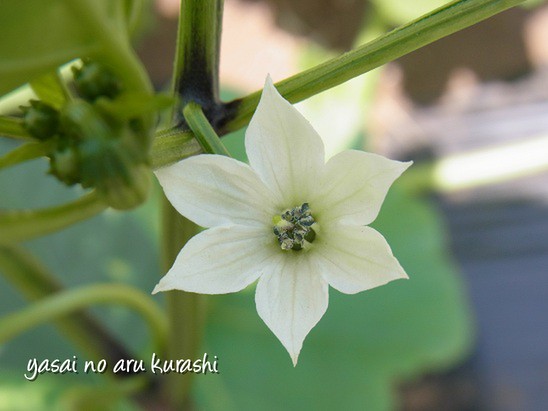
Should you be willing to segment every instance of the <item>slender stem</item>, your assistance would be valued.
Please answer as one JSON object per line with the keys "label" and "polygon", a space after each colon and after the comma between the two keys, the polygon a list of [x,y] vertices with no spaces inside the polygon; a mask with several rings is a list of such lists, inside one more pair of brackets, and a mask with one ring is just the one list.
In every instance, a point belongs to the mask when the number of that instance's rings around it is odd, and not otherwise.
{"label": "slender stem", "polygon": [[[479,22],[507,9],[524,2],[526,0],[458,0],[447,4],[440,8],[390,32],[356,49],[282,81],[275,85],[282,95],[292,103],[296,103],[349,80],[448,35]],[[234,113],[219,131],[221,135],[245,126],[249,121],[258,103],[260,96],[260,90],[244,98],[228,103],[226,108]]]}
{"label": "slender stem", "polygon": [[[181,0],[176,53],[174,67],[174,77],[173,81],[174,93],[181,97],[183,107],[190,101],[196,101],[203,107],[209,108],[218,101],[218,94],[219,90],[218,79],[220,40],[223,5],[223,0]],[[177,110],[174,114],[176,123],[180,118],[180,114]]]}
{"label": "slender stem", "polygon": [[[35,301],[61,291],[63,288],[59,281],[38,261],[22,248],[14,245],[0,245],[0,270],[4,277],[29,300]],[[104,358],[111,362],[124,358],[129,359],[131,355],[105,328],[86,312],[76,312],[68,316],[58,319],[55,324],[79,347],[95,360]]]}
{"label": "slender stem", "polygon": [[0,116],[0,135],[20,140],[32,141],[33,139],[25,129],[23,126],[22,120],[17,118],[12,117]]}
{"label": "slender stem", "polygon": [[[189,359],[196,358],[200,345],[203,331],[204,309],[205,297],[199,294],[176,291],[170,291],[166,293],[168,314],[170,319],[169,330],[169,348],[168,353],[170,359]],[[163,266],[166,272],[172,265],[180,250],[189,239],[198,232],[198,228],[195,224],[181,216],[165,198],[163,204]],[[167,395],[173,408],[179,410],[191,409],[189,394],[191,384],[192,374],[181,375],[173,373],[169,375],[167,390]]]}
{"label": "slender stem", "polygon": [[127,306],[140,313],[149,325],[153,339],[155,352],[162,352],[167,338],[167,323],[163,312],[149,296],[130,286],[119,284],[95,284],[56,293],[29,306],[18,312],[12,313],[0,319],[0,344],[35,326],[78,311],[88,306],[107,303]]}
{"label": "slender stem", "polygon": [[21,145],[4,155],[0,157],[0,170],[20,163],[26,161],[38,158],[46,155],[49,151],[55,147],[55,142],[51,140],[46,142],[31,142]]}
{"label": "slender stem", "polygon": [[183,108],[183,114],[187,123],[193,132],[195,137],[204,151],[207,153],[217,154],[230,157],[230,154],[220,139],[204,114],[201,106],[194,102],[190,102]]}
{"label": "slender stem", "polygon": [[92,192],[75,201],[59,206],[37,210],[18,210],[0,211],[0,240],[3,242],[9,242],[22,241],[48,234],[89,218],[101,212],[107,207],[96,193]]}

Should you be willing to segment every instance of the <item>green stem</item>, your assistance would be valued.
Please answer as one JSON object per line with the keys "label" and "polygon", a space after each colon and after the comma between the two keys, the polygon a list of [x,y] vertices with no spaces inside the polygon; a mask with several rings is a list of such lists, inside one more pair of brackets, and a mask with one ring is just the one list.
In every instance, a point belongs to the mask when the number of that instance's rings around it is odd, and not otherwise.
{"label": "green stem", "polygon": [[149,325],[153,339],[155,352],[162,352],[165,346],[167,334],[167,323],[163,312],[149,296],[129,286],[120,284],[94,284],[60,292],[45,298],[29,306],[18,312],[10,314],[0,319],[0,344],[38,325],[75,312],[92,305],[101,304],[114,304],[128,306],[140,313]]}
{"label": "green stem", "polygon": [[[526,0],[459,0],[448,4],[412,22],[398,28],[356,49],[282,81],[276,85],[281,94],[293,103],[303,100],[369,71],[443,37],[481,21],[491,16],[521,3]],[[154,142],[152,152],[152,162],[155,169],[203,152],[195,142],[189,130],[160,133]],[[245,126],[249,121],[259,101],[261,90],[240,99],[224,104],[224,119],[217,119],[214,124],[217,134],[221,136]]]}
{"label": "green stem", "polygon": [[[209,108],[218,101],[218,94],[219,90],[218,81],[220,39],[223,5],[223,0],[181,0],[176,54],[174,66],[174,77],[173,82],[174,92],[181,97],[183,108],[189,101],[196,101],[203,107]],[[180,114],[175,112],[175,120],[180,119]]]}
{"label": "green stem", "polygon": [[184,107],[183,112],[184,117],[187,123],[193,132],[195,137],[204,151],[207,153],[217,154],[231,157],[230,154],[220,139],[204,114],[201,106],[194,102],[190,102]]}
{"label": "green stem", "polygon": [[155,169],[163,167],[182,159],[201,153],[201,148],[194,137],[194,134],[189,130],[181,130],[177,128],[172,128],[157,132],[153,142],[151,155],[152,161],[152,167]]}
{"label": "green stem", "polygon": [[[174,290],[166,293],[167,305],[169,319],[169,348],[168,353],[170,359],[191,359],[196,357],[200,347],[203,330],[205,296]],[[163,243],[162,247],[163,268],[167,273],[184,244],[199,231],[195,224],[181,216],[165,198],[163,204]],[[174,409],[183,410],[192,408],[189,397],[192,378],[192,374],[182,375],[171,373],[168,380],[167,395],[170,403]]]}
{"label": "green stem", "polygon": [[[57,279],[38,261],[22,248],[14,245],[0,245],[0,270],[5,278],[27,298],[32,302],[62,291],[63,287]],[[64,334],[94,360],[105,358],[111,362],[123,358],[131,358],[130,353],[100,324],[86,312],[76,312],[68,316],[57,319],[56,324]]]}
{"label": "green stem", "polygon": [[[213,118],[218,107],[218,82],[219,50],[223,5],[223,0],[181,0],[177,44],[173,76],[173,92],[181,97],[183,107],[192,101],[201,105]],[[196,358],[198,352],[203,331],[203,297],[197,294],[187,293],[179,291],[171,291],[166,294],[170,322],[169,351],[170,358]],[[153,143],[153,165],[158,166],[167,164],[184,156],[201,152],[200,148],[193,138],[193,133],[187,130],[178,107],[174,107],[173,122],[179,131],[162,133]],[[165,271],[169,269],[183,246],[197,231],[197,226],[180,216],[164,197],[163,202],[163,264]],[[167,400],[173,409],[184,410],[192,408],[189,395],[191,384],[191,375],[180,375],[172,373],[167,380],[166,393]]]}
{"label": "green stem", "polygon": [[[524,2],[526,0],[458,0],[447,4],[356,49],[282,81],[276,84],[278,90],[289,102],[296,103],[349,80],[435,41],[481,21],[507,9]],[[244,98],[227,104],[226,108],[234,113],[219,131],[221,135],[227,132],[236,130],[246,125],[249,121],[258,104],[261,91],[258,91]]]}
{"label": "green stem", "polygon": [[4,155],[0,157],[0,170],[20,163],[26,161],[38,158],[46,155],[49,151],[55,147],[55,142],[50,140],[46,142],[31,142],[21,145]]}
{"label": "green stem", "polygon": [[5,242],[11,242],[28,240],[40,236],[48,234],[89,218],[101,212],[107,207],[96,193],[92,192],[75,201],[59,206],[37,210],[18,210],[0,211],[0,241]]}
{"label": "green stem", "polygon": [[0,116],[0,135],[3,136],[13,138],[19,140],[32,141],[33,139],[25,129],[23,123],[21,119],[12,117]]}

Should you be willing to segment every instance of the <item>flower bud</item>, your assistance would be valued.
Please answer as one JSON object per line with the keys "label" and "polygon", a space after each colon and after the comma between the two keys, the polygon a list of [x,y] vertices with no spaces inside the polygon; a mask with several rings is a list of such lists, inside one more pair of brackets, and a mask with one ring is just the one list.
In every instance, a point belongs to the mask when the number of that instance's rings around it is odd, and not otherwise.
{"label": "flower bud", "polygon": [[61,114],[61,127],[63,134],[69,138],[72,142],[93,139],[107,140],[115,138],[109,125],[105,118],[95,109],[93,105],[83,100],[76,99],[65,106]]}
{"label": "flower bud", "polygon": [[131,209],[141,204],[147,199],[151,184],[150,170],[144,165],[141,164],[130,167],[124,174],[115,174],[98,182],[97,187],[98,191],[103,197],[106,203],[113,208],[121,210]]}
{"label": "flower bud", "polygon": [[95,188],[108,205],[116,209],[130,209],[142,203],[147,197],[151,184],[150,171],[147,165],[147,153],[143,151],[131,127],[125,122],[119,122],[101,112],[96,105],[83,100],[75,100],[66,105],[62,111],[60,121],[61,136],[59,147],[65,147],[67,152],[57,150],[52,157],[52,173],[68,184],[79,182],[85,188]]}
{"label": "flower bud", "polygon": [[78,68],[72,68],[76,87],[81,96],[89,101],[93,101],[102,96],[110,98],[116,97],[120,92],[122,87],[120,82],[110,70],[100,63],[88,61],[84,63],[82,67]]}
{"label": "flower bud", "polygon": [[30,100],[31,107],[26,107],[22,106],[21,108],[24,114],[23,117],[23,124],[26,130],[34,137],[40,140],[46,140],[54,136],[58,132],[59,122],[59,113],[52,107],[42,101],[34,100]]}
{"label": "flower bud", "polygon": [[73,185],[81,181],[78,155],[74,148],[70,147],[66,147],[63,149],[58,149],[50,155],[50,168],[49,173],[57,177],[59,180],[68,185]]}

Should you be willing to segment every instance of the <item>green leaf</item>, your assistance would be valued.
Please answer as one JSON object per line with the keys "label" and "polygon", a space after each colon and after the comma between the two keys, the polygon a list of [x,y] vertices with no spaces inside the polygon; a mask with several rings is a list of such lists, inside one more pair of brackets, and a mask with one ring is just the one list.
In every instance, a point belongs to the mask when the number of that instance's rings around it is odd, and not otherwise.
{"label": "green leaf", "polygon": [[286,351],[256,314],[253,290],[231,295],[209,297],[211,306],[205,349],[211,358],[218,356],[220,374],[210,374],[196,379],[196,393],[201,410],[224,410],[333,409],[360,409],[373,411],[396,408],[395,384],[419,373],[442,369],[462,358],[471,342],[471,328],[469,312],[458,275],[447,253],[444,231],[436,211],[424,201],[394,191],[387,200],[375,226],[387,239],[397,257],[410,276],[408,281],[401,280],[357,295],[344,295],[330,289],[330,305],[326,314],[305,341],[298,365],[294,369]]}
{"label": "green leaf", "polygon": [[[0,84],[0,94],[3,94],[73,59],[93,54],[101,50],[104,45],[98,42],[95,31],[99,29],[91,25],[83,24],[74,15],[74,9],[81,7],[89,1],[80,1],[75,3],[70,0],[27,0],[23,1],[4,1],[0,3],[0,27],[2,27],[2,39],[0,43],[0,76],[2,80]],[[126,35],[120,31],[125,26],[125,22],[119,22],[126,17],[117,10],[119,1],[96,0],[93,6],[100,10],[104,25],[108,25],[118,28],[116,32],[121,36]]]}

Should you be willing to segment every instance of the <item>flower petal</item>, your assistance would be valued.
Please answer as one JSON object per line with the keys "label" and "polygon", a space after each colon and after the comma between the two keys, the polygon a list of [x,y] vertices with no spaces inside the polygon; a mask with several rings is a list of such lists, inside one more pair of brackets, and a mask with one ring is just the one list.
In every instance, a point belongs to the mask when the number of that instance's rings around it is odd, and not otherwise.
{"label": "flower petal", "polygon": [[338,224],[322,228],[321,236],[316,237],[314,254],[323,277],[332,287],[344,293],[352,294],[383,285],[393,280],[403,278],[408,279],[407,275],[394,256],[388,244],[382,235],[371,227]]}
{"label": "flower petal", "polygon": [[359,225],[366,225],[374,221],[378,213],[390,186],[412,163],[395,161],[375,154],[354,150],[346,150],[333,157],[328,161],[320,190],[310,200],[314,215],[323,223],[331,221],[337,221]]}
{"label": "flower petal", "polygon": [[256,280],[263,272],[263,262],[278,251],[275,245],[264,228],[240,226],[226,226],[212,228],[202,232],[191,239],[180,252],[172,268],[160,281],[153,291],[153,293],[175,289],[206,294],[219,294],[235,292],[241,290]]}
{"label": "flower petal", "polygon": [[259,315],[288,351],[295,366],[304,340],[308,333],[317,323],[326,311],[328,304],[328,285],[312,267],[312,261],[305,255],[288,255],[279,256],[270,262],[267,272],[260,278],[256,292],[256,304]]}
{"label": "flower petal", "polygon": [[257,225],[269,224],[276,211],[274,207],[275,199],[253,170],[247,165],[234,159],[218,155],[203,154],[186,159],[173,165],[157,170],[155,173],[167,197],[177,211],[200,226],[207,227],[230,224]]}
{"label": "flower petal", "polygon": [[323,168],[325,159],[323,142],[307,120],[287,101],[281,96],[274,86],[271,79],[267,77],[259,104],[246,131],[245,144],[247,153],[251,167],[255,170],[268,187],[280,194],[284,200],[284,207],[290,207],[304,203],[309,195],[310,189],[314,187]]}

